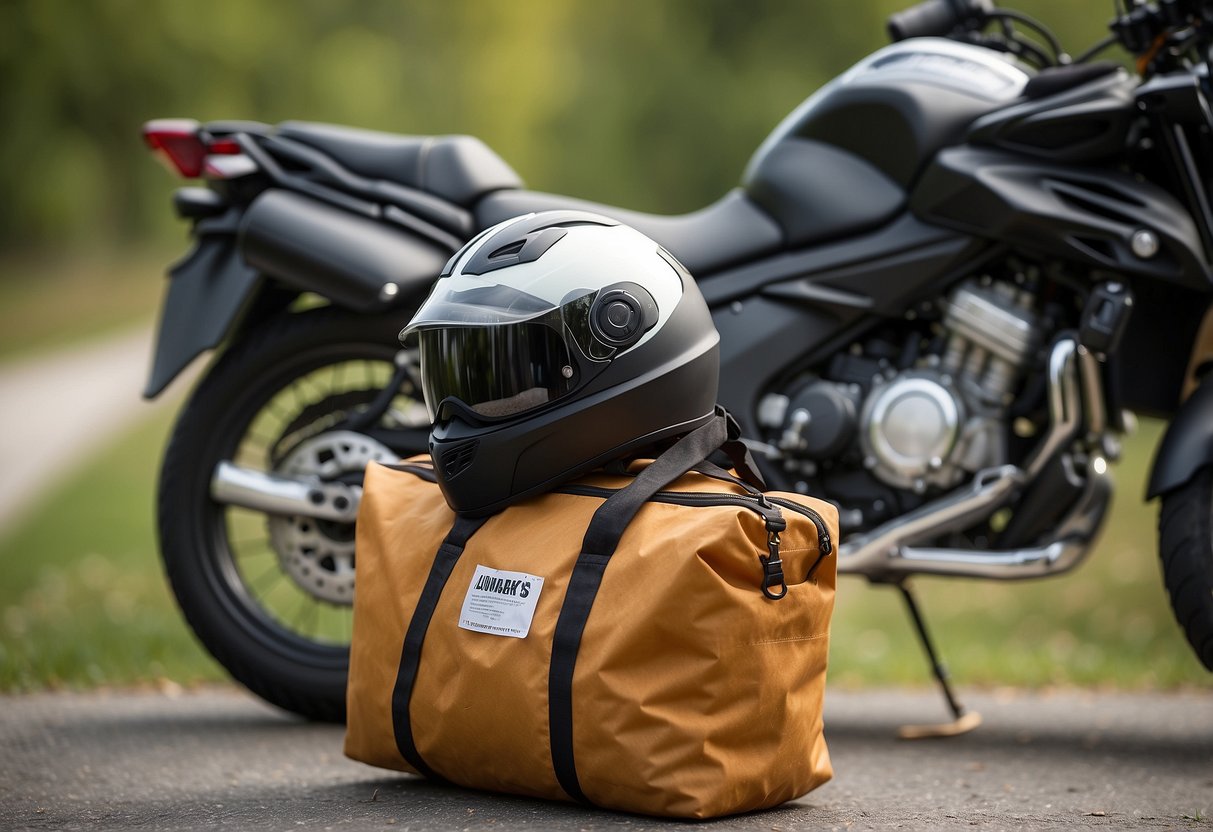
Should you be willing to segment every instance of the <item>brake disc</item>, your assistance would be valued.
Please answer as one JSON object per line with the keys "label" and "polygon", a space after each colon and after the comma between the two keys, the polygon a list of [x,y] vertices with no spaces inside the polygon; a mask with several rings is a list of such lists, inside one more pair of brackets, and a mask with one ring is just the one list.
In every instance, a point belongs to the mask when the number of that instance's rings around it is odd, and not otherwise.
{"label": "brake disc", "polygon": [[[268,521],[270,540],[283,570],[310,596],[337,605],[352,605],[355,575],[355,524],[298,515],[286,516],[271,516]],[[275,472],[287,476],[324,482],[346,479],[359,479],[369,462],[397,462],[398,456],[383,444],[362,434],[346,431],[335,431],[321,434],[301,442],[275,468]],[[360,497],[362,486],[354,484],[351,489]]]}

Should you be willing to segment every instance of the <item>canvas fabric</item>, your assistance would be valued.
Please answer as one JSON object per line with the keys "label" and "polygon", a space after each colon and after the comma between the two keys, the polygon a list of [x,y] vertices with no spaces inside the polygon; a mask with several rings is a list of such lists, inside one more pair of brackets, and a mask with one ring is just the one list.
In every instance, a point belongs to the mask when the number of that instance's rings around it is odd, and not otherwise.
{"label": "canvas fabric", "polygon": [[[661,816],[706,818],[775,806],[809,792],[833,776],[821,721],[837,564],[811,518],[785,507],[779,550],[788,592],[780,601],[763,596],[761,555],[770,555],[764,517],[741,505],[680,505],[651,498],[638,507],[603,567],[579,640],[569,648],[566,601],[572,574],[585,559],[587,530],[606,500],[602,494],[551,492],[479,521],[458,520],[427,473],[428,457],[395,466],[369,465],[357,526],[357,584],[348,692],[347,756],[372,765],[430,776],[468,787],[560,800],[579,799],[603,807]],[[544,580],[525,639],[461,629],[460,614],[477,566],[541,576]],[[749,500],[751,489],[690,470],[662,489],[662,493],[722,495]],[[643,461],[624,474],[592,473],[572,488],[622,490],[645,468]],[[800,495],[771,493],[814,511],[837,541],[837,512],[830,504]],[[567,691],[553,675],[554,640],[562,627],[563,651],[575,653]],[[411,684],[403,682],[409,628],[416,643]],[[419,603],[427,592],[434,605],[428,622],[417,622]],[[449,567],[445,581],[435,578],[436,558]],[[450,542],[461,534],[468,538],[462,548]],[[569,702],[564,715],[552,696]]]}

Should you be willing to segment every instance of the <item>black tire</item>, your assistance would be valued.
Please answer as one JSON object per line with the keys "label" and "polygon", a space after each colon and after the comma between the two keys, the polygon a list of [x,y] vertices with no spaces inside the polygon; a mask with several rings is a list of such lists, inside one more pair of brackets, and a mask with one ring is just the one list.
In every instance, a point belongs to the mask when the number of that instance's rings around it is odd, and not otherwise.
{"label": "black tire", "polygon": [[[305,397],[325,370],[335,377],[350,367],[364,369],[365,381],[350,382],[351,392],[331,394],[282,419],[291,426],[276,442],[265,442],[267,460],[292,431],[296,433],[369,403],[380,370],[388,376],[398,349],[397,334],[410,315],[407,310],[380,317],[355,317],[329,307],[282,316],[260,326],[231,346],[214,364],[178,416],[165,456],[158,489],[158,524],[160,548],[170,586],[188,623],[207,650],[237,680],[268,702],[312,720],[344,721],[349,636],[323,639],[291,627],[255,590],[238,541],[230,539],[236,518],[247,528],[263,527],[267,534],[255,557],[269,553],[269,580],[275,563],[282,567],[268,533],[274,521],[264,515],[214,502],[210,496],[210,480],[217,462],[248,453],[254,430],[264,431],[272,407],[290,411],[286,396]],[[314,599],[318,605],[314,616],[334,616],[339,625],[352,609]],[[307,593],[284,572],[288,582],[282,593],[296,592],[307,602]]]}
{"label": "black tire", "polygon": [[1205,467],[1187,483],[1163,496],[1160,518],[1160,552],[1165,581],[1174,614],[1198,658],[1207,670],[1213,671],[1213,467]]}

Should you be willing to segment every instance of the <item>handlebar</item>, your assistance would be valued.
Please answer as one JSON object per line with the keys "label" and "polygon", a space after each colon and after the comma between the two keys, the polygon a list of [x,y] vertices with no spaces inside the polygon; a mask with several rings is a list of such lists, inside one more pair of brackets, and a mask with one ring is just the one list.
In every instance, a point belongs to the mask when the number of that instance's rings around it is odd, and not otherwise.
{"label": "handlebar", "polygon": [[1127,50],[1134,54],[1141,54],[1149,50],[1158,37],[1170,30],[1188,25],[1193,20],[1203,17],[1208,12],[1210,4],[1205,0],[1160,0],[1156,3],[1138,5],[1129,9],[1112,23],[1110,27]]}
{"label": "handlebar", "polygon": [[[888,17],[887,28],[891,40],[898,41],[919,37],[949,37],[1011,53],[1041,68],[1067,64],[1073,61],[1061,48],[1056,38],[1046,26],[1019,11],[997,7],[995,0],[922,0],[917,4]],[[1185,54],[1213,65],[1213,0],[1123,0],[1124,8],[1110,24],[1111,35],[1077,57],[1080,63],[1111,46],[1119,45],[1137,58],[1138,70],[1143,75],[1180,65]],[[1032,30],[1039,40],[1027,38],[1013,30],[1013,24]],[[996,21],[1002,29],[988,34],[982,30]]]}
{"label": "handlebar", "polygon": [[984,23],[986,17],[994,8],[994,0],[924,0],[916,5],[890,16],[887,22],[888,33],[892,41],[899,41],[915,37],[946,36],[959,27]]}

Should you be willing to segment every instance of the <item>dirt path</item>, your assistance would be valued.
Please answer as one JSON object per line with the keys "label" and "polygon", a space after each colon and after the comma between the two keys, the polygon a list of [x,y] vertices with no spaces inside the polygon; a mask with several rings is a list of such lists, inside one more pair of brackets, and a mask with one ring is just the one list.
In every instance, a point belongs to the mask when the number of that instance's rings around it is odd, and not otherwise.
{"label": "dirt path", "polygon": [[[217,689],[171,698],[155,694],[44,695],[0,698],[0,829],[231,829],[556,830],[687,830],[688,825],[443,787],[354,763],[341,757],[341,728],[297,722],[235,690]],[[775,810],[694,827],[713,830],[890,829],[899,827],[933,829],[1207,829],[1213,806],[1213,690],[1186,694],[1131,694],[975,695],[968,697],[987,721],[976,733],[949,740],[902,742],[893,738],[899,723],[936,719],[943,709],[932,691],[829,691],[826,729],[837,778],[804,799]]]}
{"label": "dirt path", "polygon": [[147,404],[140,396],[151,354],[152,336],[150,329],[142,327],[92,342],[39,355],[33,358],[0,364],[0,534],[5,531],[48,490],[95,450],[105,445],[116,434],[163,403]]}

